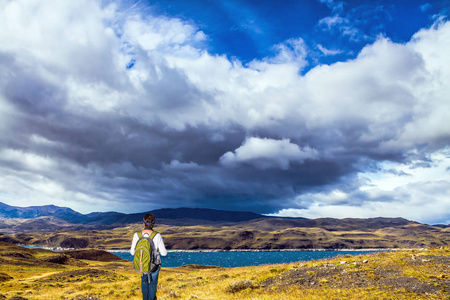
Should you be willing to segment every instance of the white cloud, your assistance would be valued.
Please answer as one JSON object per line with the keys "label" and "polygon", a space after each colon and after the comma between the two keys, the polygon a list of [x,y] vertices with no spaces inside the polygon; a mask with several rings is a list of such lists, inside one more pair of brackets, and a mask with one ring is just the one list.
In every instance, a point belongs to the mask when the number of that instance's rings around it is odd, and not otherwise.
{"label": "white cloud", "polygon": [[[439,160],[434,155],[449,144],[450,94],[450,22],[438,22],[433,28],[420,30],[410,42],[401,45],[381,36],[353,60],[314,67],[304,75],[299,73],[305,66],[309,49],[304,40],[295,37],[273,47],[275,55],[243,65],[239,60],[209,53],[202,46],[209,38],[193,24],[180,19],[141,14],[137,9],[124,14],[118,5],[101,6],[99,1],[0,1],[0,150],[3,154],[0,181],[9,187],[0,189],[5,194],[29,197],[26,191],[30,186],[37,199],[49,201],[59,195],[64,199],[85,199],[85,203],[111,199],[126,202],[126,194],[137,186],[145,186],[134,197],[139,200],[177,193],[175,187],[186,192],[196,189],[187,185],[182,172],[192,171],[225,176],[194,192],[196,199],[212,191],[237,195],[252,182],[237,182],[239,168],[248,168],[259,173],[276,169],[293,171],[299,179],[310,175],[304,168],[305,159],[322,167],[334,163],[334,176],[321,174],[320,192],[307,194],[294,178],[280,178],[283,190],[300,191],[298,195],[289,194],[294,208],[302,207],[311,216],[367,215],[400,214],[403,206],[406,217],[428,220],[433,214],[445,220],[448,173],[427,181],[419,176],[430,176],[429,172],[446,167],[446,159]],[[412,176],[377,179],[375,175],[388,177],[384,171],[373,175],[364,174],[351,190],[345,185],[354,172],[363,171],[370,165],[386,161],[398,161],[400,165],[393,164],[397,174],[404,172]],[[321,20],[323,30],[339,29],[344,34],[355,34],[347,19],[337,16]],[[430,155],[437,166],[430,169],[409,170],[408,161]],[[25,171],[33,170],[23,178],[7,176],[18,166]],[[431,212],[424,216],[419,215],[422,198]],[[319,46],[324,54],[333,55],[338,53]],[[275,198],[273,191],[263,190],[261,194]],[[339,9],[340,3],[324,1],[333,8]],[[41,176],[51,183],[34,184]],[[240,191],[228,191],[233,182]],[[329,186],[330,182],[342,182],[343,186]],[[218,172],[222,166],[239,166]]]}
{"label": "white cloud", "polygon": [[164,168],[170,171],[170,170],[183,171],[190,171],[195,170],[199,168],[199,165],[196,163],[191,162],[187,163],[181,163],[180,161],[176,160],[172,160],[169,165],[165,165]]}
{"label": "white cloud", "polygon": [[187,24],[179,19],[159,17],[149,17],[143,20],[141,16],[136,15],[128,19],[123,26],[122,33],[124,35],[122,38],[131,44],[137,46],[143,50],[149,52],[157,50],[162,51],[170,51],[171,54],[183,52],[179,50],[189,50],[189,45],[205,40],[206,38],[205,34],[191,25]]}
{"label": "white cloud", "polygon": [[373,217],[402,217],[412,220],[427,223],[450,223],[450,204],[448,190],[450,183],[450,148],[432,154],[429,158],[429,162],[423,165],[418,161],[414,161],[409,164],[391,163],[381,163],[377,172],[359,173],[358,178],[358,185],[346,191],[333,187],[328,191],[306,193],[297,197],[292,202],[302,209],[284,209],[273,215],[282,216],[314,218],[327,217],[345,218],[350,217],[356,218]]}
{"label": "white cloud", "polygon": [[30,64],[35,67],[44,67],[57,68],[52,71],[64,71],[79,76],[84,76],[85,80],[104,79],[113,71],[115,66],[113,58],[116,54],[114,50],[115,36],[113,30],[105,24],[111,15],[109,8],[101,10],[97,2],[84,0],[72,2],[62,1],[55,3],[34,0],[30,1],[16,0],[18,1],[1,1],[0,20],[2,29],[0,33],[0,39],[8,42],[1,45],[0,50],[15,54],[15,58],[23,64]]}
{"label": "white cloud", "polygon": [[342,17],[341,15],[343,11],[343,4],[344,3],[340,2],[336,5],[331,2],[333,9],[333,15],[325,17],[320,20],[317,25],[320,30],[324,32],[328,32],[333,33],[337,31],[344,37],[348,38],[351,42],[359,42],[363,40],[369,40],[371,39],[358,29],[352,21],[352,20],[346,17]]}
{"label": "white cloud", "polygon": [[299,68],[303,67],[306,63],[306,59],[308,48],[306,44],[302,38],[298,38],[296,39],[288,39],[283,43],[273,46],[277,53],[275,57],[268,59],[268,62],[274,64],[285,64],[287,63],[298,64]]}
{"label": "white cloud", "polygon": [[[426,144],[428,143],[437,144],[441,147],[447,145],[450,138],[450,127],[445,125],[450,116],[450,101],[447,100],[450,93],[450,69],[442,66],[450,65],[450,57],[447,50],[450,50],[450,22],[445,23],[438,23],[435,27],[428,30],[422,30],[415,34],[412,40],[407,47],[421,56],[424,66],[424,71],[417,77],[417,81],[411,81],[417,85],[411,87],[411,92],[415,97],[416,100],[411,109],[413,116],[412,121],[406,123],[404,129],[398,139],[398,143],[407,144]],[[399,145],[393,142],[395,146]]]}
{"label": "white cloud", "polygon": [[326,4],[334,13],[339,12],[341,12],[343,9],[344,2],[340,1],[330,0],[318,0],[322,3]]}
{"label": "white cloud", "polygon": [[28,153],[21,151],[10,149],[0,149],[0,161],[5,164],[20,165],[30,171],[38,171],[43,170],[50,169],[54,168],[58,163],[51,158],[39,155],[32,153]]}
{"label": "white cloud", "polygon": [[[300,209],[293,208],[289,209],[281,209],[278,213],[270,215],[277,216],[315,218],[325,218],[329,217],[336,218],[362,218],[385,217],[393,217],[391,218],[402,217],[411,220],[431,224],[450,224],[450,219],[448,213],[450,210],[447,191],[436,193],[435,188],[443,188],[446,190],[449,183],[449,182],[436,183],[426,186],[432,189],[432,196],[424,191],[417,194],[412,194],[408,187],[401,191],[395,191],[389,194],[392,198],[388,201],[365,201],[361,199],[354,199],[355,201],[362,200],[359,205],[340,204],[338,199],[334,199],[338,204],[315,202],[311,203],[308,208]],[[327,197],[333,198],[332,195],[326,194]],[[399,192],[407,192],[403,196]]]}
{"label": "white cloud", "polygon": [[359,173],[360,181],[364,182],[366,178],[370,184],[366,186],[361,186],[361,190],[370,190],[374,187],[386,191],[392,192],[396,189],[409,186],[413,186],[417,188],[429,182],[441,182],[450,181],[450,176],[449,172],[450,168],[450,148],[447,148],[431,154],[425,161],[419,160],[413,160],[407,164],[403,164],[392,162],[383,162],[379,164],[378,172]]}
{"label": "white cloud", "polygon": [[322,27],[322,30],[326,30],[330,31],[334,29],[334,27],[337,27],[343,25],[341,24],[346,24],[349,22],[348,20],[337,15],[330,17],[326,17],[320,20],[318,25]]}
{"label": "white cloud", "polygon": [[317,48],[321,51],[323,55],[328,56],[332,56],[337,55],[343,53],[343,50],[335,49],[328,49],[323,46],[319,44],[318,46],[317,44]]}
{"label": "white cloud", "polygon": [[234,151],[234,153],[230,152],[225,153],[220,159],[221,163],[226,166],[232,166],[243,163],[251,165],[259,169],[278,168],[285,170],[289,168],[292,163],[301,163],[306,160],[311,159],[313,160],[318,158],[318,154],[316,150],[306,147],[302,149],[297,145],[291,143],[289,139],[278,140],[266,139],[251,137],[246,140],[243,145]]}
{"label": "white cloud", "polygon": [[[101,195],[101,192],[92,192],[89,188],[89,184],[87,179],[79,177],[77,183],[84,186],[85,191],[77,190],[74,186],[66,185],[64,180],[60,181],[54,179],[52,175],[55,171],[55,167],[50,165],[48,160],[27,155],[22,163],[28,165],[28,171],[16,171],[0,165],[0,181],[2,201],[10,205],[19,206],[54,205],[69,207],[83,213],[88,213],[96,210],[109,210],[114,207],[118,208],[121,206],[115,206],[114,199],[105,194]],[[45,172],[39,172],[38,168],[42,168],[46,170]],[[61,176],[71,177],[67,174],[58,174]]]}

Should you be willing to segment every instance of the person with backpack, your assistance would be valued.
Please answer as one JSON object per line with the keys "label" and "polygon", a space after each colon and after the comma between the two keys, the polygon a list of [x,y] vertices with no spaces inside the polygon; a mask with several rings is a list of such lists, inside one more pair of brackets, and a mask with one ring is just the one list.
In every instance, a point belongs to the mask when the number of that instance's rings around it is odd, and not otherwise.
{"label": "person with backpack", "polygon": [[131,255],[133,255],[133,265],[136,270],[142,274],[141,281],[141,289],[143,296],[143,300],[157,300],[156,296],[159,272],[161,267],[160,255],[164,256],[168,255],[161,234],[153,230],[153,227],[155,223],[155,219],[154,215],[149,213],[145,215],[143,220],[144,224],[144,230],[135,232],[133,238],[130,250]]}

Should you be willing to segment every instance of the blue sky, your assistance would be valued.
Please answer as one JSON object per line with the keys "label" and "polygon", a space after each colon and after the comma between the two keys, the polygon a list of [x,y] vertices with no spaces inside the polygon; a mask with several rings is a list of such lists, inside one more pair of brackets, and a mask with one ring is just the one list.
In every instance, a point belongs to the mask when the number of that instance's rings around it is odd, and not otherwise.
{"label": "blue sky", "polygon": [[307,70],[318,64],[328,64],[354,58],[365,45],[372,43],[381,35],[399,43],[406,43],[420,28],[429,27],[439,18],[448,15],[450,1],[321,1],[317,0],[295,1],[180,1],[171,1],[145,2],[144,6],[150,5],[152,12],[182,19],[196,26],[208,36],[208,42],[203,46],[212,53],[224,54],[231,58],[236,58],[245,63],[273,55],[273,46],[292,38],[301,37],[310,50]]}
{"label": "blue sky", "polygon": [[450,25],[448,21],[450,1],[353,1],[90,1],[0,0],[0,202],[18,206],[53,204],[70,207],[83,213],[102,211],[140,212],[167,207],[193,207],[248,211],[273,215],[307,217],[401,217],[427,223],[450,223],[450,128],[447,124],[450,117]]}

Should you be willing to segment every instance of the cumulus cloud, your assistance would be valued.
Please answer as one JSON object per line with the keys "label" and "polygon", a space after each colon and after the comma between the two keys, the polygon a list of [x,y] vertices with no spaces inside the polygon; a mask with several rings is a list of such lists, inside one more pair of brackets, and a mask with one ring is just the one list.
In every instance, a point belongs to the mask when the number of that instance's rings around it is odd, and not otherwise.
{"label": "cumulus cloud", "polygon": [[238,164],[248,164],[260,169],[279,168],[284,170],[289,168],[291,163],[301,163],[307,159],[317,159],[318,155],[316,151],[308,147],[301,149],[298,145],[290,143],[289,139],[278,140],[266,139],[262,139],[253,137],[246,140],[243,145],[234,151],[234,153],[230,152],[225,153],[220,159],[221,163],[227,166],[232,166]]}
{"label": "cumulus cloud", "polygon": [[[396,174],[416,174],[404,167],[429,158],[438,165],[446,165],[433,157],[449,144],[450,130],[446,124],[450,110],[448,98],[450,86],[449,60],[450,22],[438,22],[431,28],[420,30],[408,43],[400,44],[381,36],[365,47],[354,60],[313,67],[302,75],[310,48],[302,38],[294,37],[273,47],[274,55],[244,64],[237,59],[210,53],[203,46],[210,38],[191,22],[132,9],[124,12],[121,4],[86,1],[60,1],[56,4],[38,0],[28,1],[0,1],[0,154],[0,192],[6,202],[25,205],[33,198],[37,204],[63,204],[87,213],[105,204],[103,209],[130,210],[129,201],[148,209],[183,206],[243,209],[266,213],[298,208],[304,216],[358,216],[395,214],[404,205],[417,202],[435,188],[436,206],[445,209],[444,198],[447,173],[438,178],[434,172],[427,181],[405,181],[389,191],[367,173],[382,172],[385,162],[395,163]],[[418,203],[405,216],[421,219]],[[346,21],[325,19],[322,25],[336,26]]]}

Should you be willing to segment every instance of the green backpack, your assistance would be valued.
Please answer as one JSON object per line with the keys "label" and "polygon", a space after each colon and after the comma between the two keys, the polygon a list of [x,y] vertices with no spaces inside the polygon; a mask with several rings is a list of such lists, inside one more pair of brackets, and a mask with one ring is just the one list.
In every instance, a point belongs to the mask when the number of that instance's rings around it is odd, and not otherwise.
{"label": "green backpack", "polygon": [[154,230],[149,237],[143,236],[141,231],[136,231],[139,239],[135,247],[135,252],[133,260],[133,265],[135,270],[141,273],[145,274],[149,274],[155,271],[161,264],[159,256],[156,248],[154,245],[153,238],[159,233]]}

